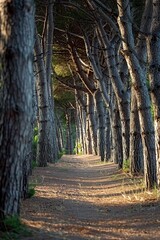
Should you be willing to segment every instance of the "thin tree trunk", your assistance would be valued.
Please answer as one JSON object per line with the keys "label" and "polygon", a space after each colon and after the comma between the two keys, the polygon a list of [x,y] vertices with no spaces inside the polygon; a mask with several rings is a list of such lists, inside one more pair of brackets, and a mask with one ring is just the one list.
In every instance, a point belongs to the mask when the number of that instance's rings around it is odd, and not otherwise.
{"label": "thin tree trunk", "polygon": [[92,142],[93,150],[93,154],[97,155],[97,129],[95,117],[94,104],[94,100],[93,96],[89,93],[88,94],[88,105],[87,107],[88,111],[87,111],[88,113],[90,125],[90,129]]}
{"label": "thin tree trunk", "polygon": [[95,94],[95,98],[97,113],[98,121],[97,136],[98,134],[97,139],[98,154],[101,158],[101,161],[104,161],[106,156],[105,154],[106,148],[106,144],[105,127],[105,120],[104,109],[104,105],[103,100],[101,94],[99,90],[97,90],[97,92]]}
{"label": "thin tree trunk", "polygon": [[108,67],[109,75],[111,79],[112,85],[117,101],[121,123],[122,138],[123,156],[123,161],[127,160],[129,157],[129,132],[130,122],[129,124],[130,118],[130,113],[129,109],[130,103],[130,96],[128,90],[126,90],[125,85],[122,81],[120,77],[120,75],[118,71],[118,66],[116,58],[115,48],[116,42],[116,37],[115,40],[109,41],[107,34],[101,24],[99,24],[98,29],[99,34],[101,39],[100,39],[105,49],[104,51],[104,55],[105,55]]}
{"label": "thin tree trunk", "polygon": [[106,132],[105,130],[106,138],[106,158],[105,156],[106,160],[107,161],[111,160],[111,125],[110,120],[109,113],[108,109],[105,109],[106,112],[105,116],[106,114]]}
{"label": "thin tree trunk", "polygon": [[112,158],[114,163],[118,164],[118,168],[121,169],[123,166],[123,153],[122,146],[121,129],[120,120],[118,107],[115,99],[114,109],[112,115],[113,115],[111,121],[112,139]]}
{"label": "thin tree trunk", "polygon": [[93,153],[92,150],[93,150],[92,147],[91,135],[90,122],[89,124],[90,120],[89,122],[89,116],[87,116],[86,127],[86,143],[87,149],[86,147],[87,153],[88,154],[92,154]]}
{"label": "thin tree trunk", "polygon": [[133,87],[132,86],[131,99],[131,107],[130,126],[130,170],[132,175],[136,175],[143,171],[143,156],[141,135],[140,128],[139,118],[137,106],[137,101]]}
{"label": "thin tree trunk", "polygon": [[69,155],[73,154],[73,135],[72,130],[71,115],[71,111],[72,110],[68,109],[66,111],[66,150],[67,154],[71,154]]}

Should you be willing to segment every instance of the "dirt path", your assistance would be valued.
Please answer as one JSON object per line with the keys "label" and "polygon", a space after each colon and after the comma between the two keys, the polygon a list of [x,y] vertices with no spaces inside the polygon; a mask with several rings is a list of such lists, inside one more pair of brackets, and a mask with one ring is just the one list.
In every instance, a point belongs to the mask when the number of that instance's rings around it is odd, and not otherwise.
{"label": "dirt path", "polygon": [[160,203],[158,200],[158,194],[156,191],[152,193],[143,191],[142,184],[140,179],[132,180],[127,174],[123,174],[117,170],[116,166],[111,163],[100,163],[98,158],[93,156],[64,156],[59,162],[54,165],[50,165],[46,168],[37,168],[35,171],[31,181],[36,184],[36,195],[30,199],[23,202],[22,207],[22,220],[32,229],[33,233],[32,237],[24,238],[26,240],[47,240],[51,239],[58,240],[91,240],[130,239],[136,240],[145,239],[160,239]]}

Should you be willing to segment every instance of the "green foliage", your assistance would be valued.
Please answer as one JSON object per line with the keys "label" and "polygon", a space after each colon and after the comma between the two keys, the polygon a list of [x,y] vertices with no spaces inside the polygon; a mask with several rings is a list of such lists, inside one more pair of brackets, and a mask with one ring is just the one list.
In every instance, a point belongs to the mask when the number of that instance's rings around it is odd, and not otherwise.
{"label": "green foliage", "polygon": [[151,111],[152,119],[154,119],[154,107],[152,103],[151,107]]}
{"label": "green foliage", "polygon": [[67,65],[63,63],[58,63],[60,64],[56,64],[54,67],[54,70],[57,75],[59,76],[66,77],[70,75],[69,69],[68,69]]}
{"label": "green foliage", "polygon": [[131,160],[128,159],[124,160],[123,165],[123,171],[128,172],[130,171],[130,161]]}
{"label": "green foliage", "polygon": [[36,161],[34,159],[32,162],[32,169],[35,169],[33,168],[38,167],[38,165]]}
{"label": "green foliage", "polygon": [[3,221],[3,226],[2,233],[0,233],[2,235],[1,239],[6,240],[19,240],[23,237],[27,237],[31,235],[31,233],[21,221],[19,217],[16,215],[14,216],[10,216],[6,217]]}
{"label": "green foliage", "polygon": [[71,91],[63,90],[65,89],[59,86],[56,88],[55,89],[54,93],[55,103],[58,103],[65,104],[69,102],[73,102],[75,101],[75,97],[73,93]]}
{"label": "green foliage", "polygon": [[[33,139],[32,143],[33,155],[33,159],[36,159],[37,143],[38,143],[38,129],[36,126],[34,129]],[[33,170],[36,166],[37,168],[37,164],[35,160],[32,160],[32,168]]]}
{"label": "green foliage", "polygon": [[79,155],[83,154],[82,144],[80,143],[76,143],[76,145],[73,151],[73,154],[79,154]]}
{"label": "green foliage", "polygon": [[28,197],[30,198],[35,195],[35,191],[36,193],[35,189],[36,185],[32,183],[33,184],[29,184],[28,193]]}
{"label": "green foliage", "polygon": [[58,159],[60,159],[65,153],[66,155],[66,150],[64,148],[62,151],[58,153]]}

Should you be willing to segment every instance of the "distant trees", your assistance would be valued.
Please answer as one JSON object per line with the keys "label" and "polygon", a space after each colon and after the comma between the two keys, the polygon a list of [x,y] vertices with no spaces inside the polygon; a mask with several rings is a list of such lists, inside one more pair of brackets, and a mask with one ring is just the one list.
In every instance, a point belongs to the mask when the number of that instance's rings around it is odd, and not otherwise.
{"label": "distant trees", "polygon": [[51,87],[52,81],[51,77],[52,73],[52,60],[53,38],[54,27],[53,12],[53,1],[48,1],[45,7],[46,11],[44,21],[40,25],[40,27],[44,27],[40,37],[38,30],[39,25],[37,24],[36,40],[35,45],[35,56],[37,77],[37,81],[36,88],[37,86],[38,106],[38,133],[37,156],[37,162],[38,166],[46,166],[48,162],[55,162],[58,157],[58,152],[56,138],[55,118],[54,113],[54,104],[53,100]]}
{"label": "distant trees", "polygon": [[[77,112],[77,118],[84,124],[83,131],[81,131],[79,121],[77,123],[78,139],[83,147],[84,152],[94,153],[100,155],[102,160],[111,160],[118,163],[119,168],[123,168],[123,164],[127,161],[130,165],[130,170],[133,175],[144,172],[145,184],[147,188],[152,188],[157,185],[159,177],[159,118],[159,86],[158,81],[159,75],[158,71],[159,59],[155,49],[159,49],[159,24],[158,20],[159,10],[159,2],[155,0],[147,0],[138,5],[137,1],[121,0],[113,1],[86,0],[79,2],[64,2],[66,11],[65,16],[68,20],[68,25],[63,24],[64,29],[58,28],[58,17],[56,24],[56,31],[63,41],[63,47],[69,50],[70,55],[73,61],[70,65],[73,73],[73,77],[81,81],[81,90],[85,87],[84,93],[78,96],[78,88],[79,84],[77,81],[76,91],[77,107],[82,110]],[[90,98],[94,98],[94,103],[91,110],[88,106]],[[137,14],[140,10],[142,15],[141,19]],[[75,87],[75,79],[71,86]],[[91,112],[93,117],[89,118]],[[60,45],[61,41],[57,38]]]}

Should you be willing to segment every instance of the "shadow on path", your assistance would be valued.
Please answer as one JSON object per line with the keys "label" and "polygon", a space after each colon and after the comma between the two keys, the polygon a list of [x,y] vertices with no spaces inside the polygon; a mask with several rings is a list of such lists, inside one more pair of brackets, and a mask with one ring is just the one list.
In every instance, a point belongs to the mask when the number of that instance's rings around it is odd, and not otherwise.
{"label": "shadow on path", "polygon": [[97,240],[122,239],[156,239],[160,239],[160,205],[154,194],[149,194],[145,193],[142,187],[141,181],[138,177],[135,181],[127,175],[118,171],[116,165],[109,163],[101,163],[98,157],[91,156],[65,156],[55,165],[51,164],[45,168],[36,168],[32,177],[31,181],[37,184],[36,195],[22,203],[22,212],[21,216],[23,220],[31,229],[33,233],[32,237],[23,238],[27,240],[49,239],[60,240],[66,239],[71,240],[86,240],[93,239]]}

